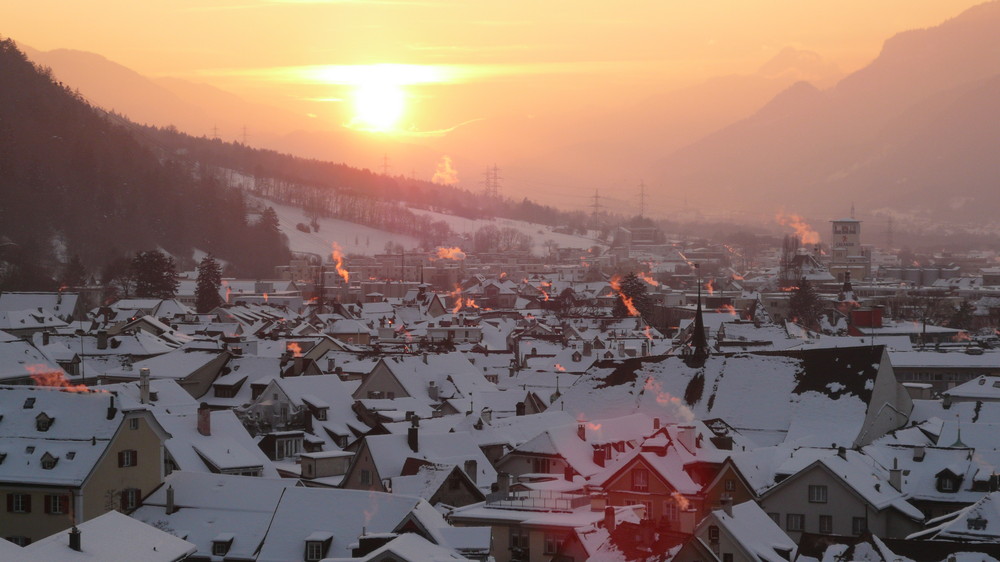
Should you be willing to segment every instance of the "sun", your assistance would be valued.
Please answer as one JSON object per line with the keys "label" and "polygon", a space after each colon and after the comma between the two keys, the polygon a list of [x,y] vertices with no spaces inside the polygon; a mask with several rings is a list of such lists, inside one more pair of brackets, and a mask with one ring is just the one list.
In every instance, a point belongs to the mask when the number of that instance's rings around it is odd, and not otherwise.
{"label": "sun", "polygon": [[389,132],[397,129],[405,111],[406,101],[406,93],[400,85],[391,80],[374,79],[355,86],[354,91],[354,117],[351,124],[358,128],[379,132]]}

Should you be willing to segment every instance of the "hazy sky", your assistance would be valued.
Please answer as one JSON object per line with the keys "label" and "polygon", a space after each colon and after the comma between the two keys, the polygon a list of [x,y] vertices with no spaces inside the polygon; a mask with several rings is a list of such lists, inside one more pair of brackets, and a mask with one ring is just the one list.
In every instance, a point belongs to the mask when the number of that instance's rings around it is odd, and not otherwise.
{"label": "hazy sky", "polygon": [[[409,137],[446,133],[476,122],[457,146],[434,145],[439,154],[452,154],[463,170],[499,159],[503,165],[544,149],[524,144],[525,133],[502,129],[508,121],[546,119],[552,115],[636,105],[650,96],[715,76],[752,73],[787,46],[814,52],[846,73],[858,69],[876,57],[884,40],[901,31],[937,25],[979,2],[972,0],[671,0],[616,2],[605,0],[542,1],[270,0],[4,0],[2,33],[36,49],[69,48],[95,52],[148,76],[171,76],[213,84],[251,99],[262,100],[334,127],[409,133]],[[399,162],[426,179],[434,173],[432,162]],[[484,121],[500,122],[486,133]],[[621,180],[633,186],[636,177]],[[550,128],[564,128],[566,120]]]}

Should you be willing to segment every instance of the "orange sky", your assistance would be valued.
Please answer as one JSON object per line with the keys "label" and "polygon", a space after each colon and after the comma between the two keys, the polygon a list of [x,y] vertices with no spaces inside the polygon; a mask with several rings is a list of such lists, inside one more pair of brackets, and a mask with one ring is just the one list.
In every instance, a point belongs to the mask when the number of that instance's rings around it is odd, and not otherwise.
{"label": "orange sky", "polygon": [[[935,25],[980,2],[969,0],[654,0],[627,2],[600,0],[549,1],[263,0],[35,0],[28,2],[5,0],[2,34],[39,50],[69,48],[95,52],[148,76],[171,76],[213,84],[248,98],[277,105],[333,127],[377,128],[372,121],[393,121],[386,127],[416,134],[444,133],[468,123],[514,115],[527,119],[543,119],[558,113],[630,106],[638,100],[713,76],[753,72],[786,46],[814,52],[849,73],[875,58],[883,41],[899,31]],[[405,73],[390,87],[367,87],[374,99],[365,110],[356,103],[361,85],[355,64],[435,65],[431,72],[389,66],[389,72]],[[526,157],[511,146],[520,142],[497,133],[492,146],[476,145],[474,156],[482,160]],[[421,177],[434,171],[421,163]],[[364,111],[381,117],[358,118]]]}

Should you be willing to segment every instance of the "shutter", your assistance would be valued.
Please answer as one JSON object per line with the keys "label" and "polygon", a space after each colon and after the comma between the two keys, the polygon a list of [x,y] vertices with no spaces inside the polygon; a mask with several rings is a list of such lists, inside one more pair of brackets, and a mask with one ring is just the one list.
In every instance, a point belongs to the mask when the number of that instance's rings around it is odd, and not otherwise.
{"label": "shutter", "polygon": [[25,506],[24,512],[26,513],[30,513],[31,511],[31,502],[32,496],[29,494],[24,494],[24,508]]}
{"label": "shutter", "polygon": [[54,501],[59,501],[57,496],[46,495],[43,496],[44,500],[44,514],[51,514],[53,510],[52,505]]}
{"label": "shutter", "polygon": [[6,496],[7,512],[13,512],[14,505],[14,494],[12,493],[7,493]]}
{"label": "shutter", "polygon": [[125,459],[124,458],[124,453],[125,452],[122,451],[118,452],[118,467],[123,467]]}
{"label": "shutter", "polygon": [[120,495],[120,511],[124,514],[127,510],[127,490],[123,490]]}
{"label": "shutter", "polygon": [[67,495],[58,496],[61,503],[61,513],[65,514],[69,514],[69,507],[71,499],[71,496]]}
{"label": "shutter", "polygon": [[132,453],[132,466],[138,466],[138,450],[133,450]]}

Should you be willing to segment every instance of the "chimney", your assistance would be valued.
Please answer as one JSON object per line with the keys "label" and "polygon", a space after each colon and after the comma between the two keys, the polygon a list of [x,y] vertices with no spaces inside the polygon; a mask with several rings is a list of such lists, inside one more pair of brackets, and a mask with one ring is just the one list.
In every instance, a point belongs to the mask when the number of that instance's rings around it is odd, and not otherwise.
{"label": "chimney", "polygon": [[150,369],[145,367],[140,369],[139,389],[140,397],[140,404],[150,404]]}
{"label": "chimney", "polygon": [[609,533],[614,531],[616,527],[616,517],[615,508],[611,506],[606,506],[604,510],[604,526]]}
{"label": "chimney", "polygon": [[429,364],[428,355],[427,353],[423,353],[422,356],[422,360],[425,365],[428,364]]}
{"label": "chimney", "polygon": [[327,360],[327,371],[329,372],[333,372],[336,368],[336,358],[334,357],[328,357]]}
{"label": "chimney", "polygon": [[695,443],[695,426],[679,426],[677,429],[677,438],[680,443],[684,447],[690,452],[694,453],[696,448]]}
{"label": "chimney", "polygon": [[47,331],[43,332],[42,333],[42,340],[43,346],[46,346],[50,344],[50,333]]}
{"label": "chimney", "polygon": [[720,502],[723,509],[727,516],[733,517],[733,499],[729,494],[725,494],[720,498]]}
{"label": "chimney", "polygon": [[694,509],[687,509],[680,512],[680,523],[679,521],[680,533],[689,535],[693,534],[696,522],[697,511]]}
{"label": "chimney", "polygon": [[578,429],[577,434],[580,439],[586,441],[586,425],[583,423],[578,423]]}
{"label": "chimney", "polygon": [[591,342],[587,341],[584,341],[582,355],[586,357],[588,357],[592,355],[592,351],[593,347]]}
{"label": "chimney", "polygon": [[620,341],[618,345],[618,354],[620,357],[625,355],[625,351],[626,347],[624,341]]}
{"label": "chimney", "polygon": [[902,470],[898,468],[898,459],[894,458],[893,461],[893,468],[889,472],[889,483],[896,491],[901,492],[902,478]]}
{"label": "chimney", "polygon": [[108,345],[108,335],[106,330],[99,330],[97,334],[97,350],[103,350],[107,349]]}
{"label": "chimney", "polygon": [[846,452],[846,448],[842,446],[839,446],[837,450],[837,455],[841,458],[845,460],[846,460],[847,457]]}
{"label": "chimney", "polygon": [[923,462],[925,455],[925,450],[924,446],[916,446],[913,450],[913,461],[918,462]]}
{"label": "chimney", "polygon": [[107,420],[113,420],[117,414],[117,410],[115,406],[115,396],[111,394],[110,399],[109,406],[107,410]]}
{"label": "chimney", "polygon": [[166,492],[166,514],[169,515],[175,513],[177,510],[175,504],[175,493],[172,485],[168,485]]}
{"label": "chimney", "polygon": [[435,402],[439,400],[439,387],[437,386],[435,381],[430,381],[428,384],[428,394],[430,399]]}
{"label": "chimney", "polygon": [[407,442],[410,448],[414,452],[419,452],[419,444],[418,440],[419,428],[419,416],[414,416],[411,420],[411,427],[408,428],[407,438]]}
{"label": "chimney", "polygon": [[949,394],[945,394],[942,401],[942,405],[943,409],[949,409],[952,405],[952,396]]}
{"label": "chimney", "polygon": [[572,482],[574,475],[574,470],[571,466],[567,464],[564,468],[564,480],[568,482]]}
{"label": "chimney", "polygon": [[210,417],[211,411],[207,403],[203,402],[202,401],[197,412],[197,429],[198,433],[204,436],[211,436],[211,419]]}
{"label": "chimney", "polygon": [[591,511],[596,512],[603,512],[606,506],[607,502],[607,498],[601,494],[595,493],[590,496],[591,502]]}
{"label": "chimney", "polygon": [[477,461],[473,459],[469,459],[464,462],[464,470],[467,475],[474,484],[478,483],[477,482]]}
{"label": "chimney", "polygon": [[492,422],[492,410],[489,408],[484,408],[481,413],[481,418],[484,423],[488,424]]}
{"label": "chimney", "polygon": [[502,497],[506,497],[509,492],[510,486],[510,474],[505,472],[497,472],[497,491]]}
{"label": "chimney", "polygon": [[516,416],[523,416],[525,415],[526,407],[525,403],[523,401],[516,403]]}
{"label": "chimney", "polygon": [[81,539],[81,533],[78,528],[74,525],[69,533],[69,547],[73,550],[78,552],[82,552]]}
{"label": "chimney", "polygon": [[661,422],[660,418],[657,417],[653,419],[653,430],[655,431],[661,428]]}
{"label": "chimney", "polygon": [[605,451],[604,447],[598,446],[594,446],[593,451],[593,463],[601,467],[605,467]]}

